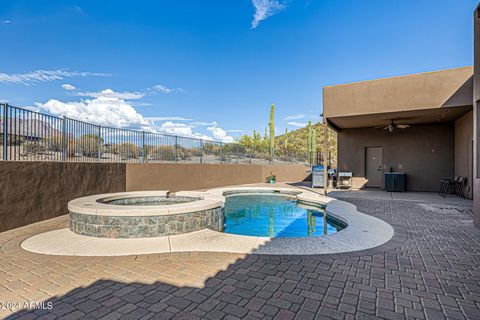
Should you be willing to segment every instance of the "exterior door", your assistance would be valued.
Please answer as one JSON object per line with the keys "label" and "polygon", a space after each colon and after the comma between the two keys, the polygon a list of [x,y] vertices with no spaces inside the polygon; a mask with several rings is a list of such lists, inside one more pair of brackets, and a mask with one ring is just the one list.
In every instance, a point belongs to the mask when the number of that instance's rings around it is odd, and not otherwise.
{"label": "exterior door", "polygon": [[382,168],[383,164],[382,159],[382,147],[366,147],[366,176],[367,182],[365,186],[375,188],[382,188],[382,178],[383,172]]}

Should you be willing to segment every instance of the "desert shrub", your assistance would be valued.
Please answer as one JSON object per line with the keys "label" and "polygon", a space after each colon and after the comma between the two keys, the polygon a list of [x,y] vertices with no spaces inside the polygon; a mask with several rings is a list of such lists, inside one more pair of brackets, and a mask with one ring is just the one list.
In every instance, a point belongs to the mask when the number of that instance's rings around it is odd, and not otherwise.
{"label": "desert shrub", "polygon": [[115,151],[114,153],[119,155],[123,159],[131,159],[138,158],[141,154],[141,148],[138,146],[132,143],[121,143],[123,144],[114,145],[112,146]]}
{"label": "desert shrub", "polygon": [[45,143],[43,143],[39,141],[27,141],[22,144],[23,152],[24,155],[34,154],[38,154],[45,153],[47,150],[44,144]]}
{"label": "desert shrub", "polygon": [[[45,140],[45,146],[49,151],[56,152],[62,152],[63,150],[63,136],[61,133],[57,133],[50,136],[46,139]],[[68,157],[74,156],[75,152],[75,140],[70,136],[66,136],[65,148],[66,154]]]}
{"label": "desert shrub", "polygon": [[218,155],[220,154],[220,150],[221,148],[219,144],[212,143],[206,142],[203,146],[203,150],[204,154],[214,155]]}
{"label": "desert shrub", "polygon": [[[80,147],[80,151],[83,156],[91,157],[95,157],[98,156],[98,147],[99,139],[98,135],[94,134],[85,134],[80,137],[78,142]],[[103,144],[103,139],[101,139],[99,144]]]}
{"label": "desert shrub", "polygon": [[186,160],[192,157],[192,156],[195,152],[193,150],[186,148],[178,146],[177,149],[177,153],[179,161],[180,160]]}
{"label": "desert shrub", "polygon": [[[10,146],[20,146],[25,140],[23,136],[16,135],[12,135],[8,134],[7,137],[7,145]],[[0,134],[0,145],[4,145],[4,141],[3,134]]]}
{"label": "desert shrub", "polygon": [[165,161],[176,161],[175,148],[174,146],[149,146],[145,148],[146,152],[146,155],[149,159]]}

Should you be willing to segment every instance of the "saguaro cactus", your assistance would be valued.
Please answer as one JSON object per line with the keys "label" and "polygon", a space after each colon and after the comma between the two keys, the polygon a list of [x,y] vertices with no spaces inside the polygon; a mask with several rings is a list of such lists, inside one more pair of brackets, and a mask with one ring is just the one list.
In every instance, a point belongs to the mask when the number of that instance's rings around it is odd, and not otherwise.
{"label": "saguaro cactus", "polygon": [[272,159],[273,160],[275,144],[275,140],[274,123],[274,104],[272,104],[271,107],[270,116],[269,129],[269,134],[270,144],[269,142],[270,151]]}
{"label": "saguaro cactus", "polygon": [[316,162],[315,161],[316,154],[317,148],[317,133],[315,128],[313,126],[312,130],[311,145],[312,163]]}
{"label": "saguaro cactus", "polygon": [[312,130],[311,121],[309,121],[308,124],[307,144],[307,147],[308,159],[310,166],[312,163],[312,135],[313,131]]}
{"label": "saguaro cactus", "polygon": [[288,128],[285,129],[285,134],[284,147],[285,151],[288,151]]}

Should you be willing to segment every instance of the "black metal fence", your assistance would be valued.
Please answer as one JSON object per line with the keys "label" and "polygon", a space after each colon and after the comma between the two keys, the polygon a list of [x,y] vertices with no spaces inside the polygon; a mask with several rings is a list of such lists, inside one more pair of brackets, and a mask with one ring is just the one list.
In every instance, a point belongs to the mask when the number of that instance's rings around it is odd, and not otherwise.
{"label": "black metal fence", "polygon": [[280,152],[276,152],[274,157],[267,151],[249,149],[237,143],[228,143],[150,132],[107,127],[64,117],[58,117],[0,103],[0,160],[87,162],[160,162],[183,163],[242,163],[257,164],[274,162],[279,163],[308,163],[308,155],[290,155]]}

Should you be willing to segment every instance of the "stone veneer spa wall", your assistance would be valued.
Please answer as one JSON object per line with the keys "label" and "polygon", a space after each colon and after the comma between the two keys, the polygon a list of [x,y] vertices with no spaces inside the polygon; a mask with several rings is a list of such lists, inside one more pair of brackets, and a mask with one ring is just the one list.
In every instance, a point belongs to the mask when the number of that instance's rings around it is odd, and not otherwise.
{"label": "stone veneer spa wall", "polygon": [[69,229],[75,233],[87,236],[105,238],[141,238],[170,236],[208,229],[216,231],[223,231],[224,225],[224,202],[217,199],[206,199],[202,197],[190,196],[178,196],[172,195],[167,191],[141,191],[139,192],[131,192],[97,195],[80,198],[70,201],[68,205],[70,217]]}
{"label": "stone veneer spa wall", "polygon": [[217,208],[195,212],[182,213],[170,215],[144,216],[110,216],[92,215],[70,212],[70,223],[69,228],[74,232],[82,235],[107,238],[139,238],[165,236],[181,234],[201,230],[207,228],[216,231],[223,231],[224,221],[224,206]]}

